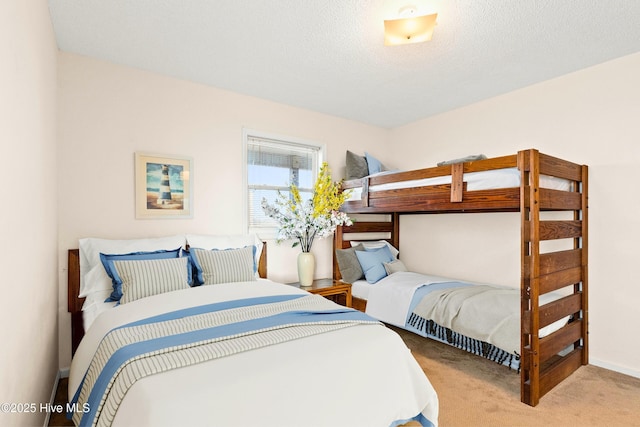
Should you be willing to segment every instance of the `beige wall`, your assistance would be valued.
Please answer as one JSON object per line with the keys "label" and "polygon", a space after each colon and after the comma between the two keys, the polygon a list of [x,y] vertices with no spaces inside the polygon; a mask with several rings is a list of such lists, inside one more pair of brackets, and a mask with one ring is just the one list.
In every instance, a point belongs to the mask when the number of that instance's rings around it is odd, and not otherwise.
{"label": "beige wall", "polygon": [[[640,342],[628,334],[638,322],[637,316],[640,288],[635,277],[635,267],[640,230],[640,198],[634,184],[640,155],[640,54],[635,54],[402,127],[391,131],[390,141],[396,149],[388,152],[388,165],[407,169],[434,165],[438,161],[480,153],[496,156],[515,153],[519,149],[536,148],[545,153],[590,166],[589,189],[590,354],[592,363],[640,376]],[[467,215],[402,217],[401,226],[401,257],[413,269],[469,279],[519,286],[519,219],[517,214]]]}
{"label": "beige wall", "polygon": [[[243,232],[242,141],[243,127],[325,144],[329,163],[336,179],[343,176],[345,147],[361,152],[367,147],[384,146],[389,132],[383,129],[208,87],[62,52],[59,57],[59,86],[60,226],[59,230],[60,272],[60,367],[68,366],[70,361],[69,316],[66,312],[66,249],[78,247],[78,239],[83,237],[130,238],[186,233],[226,234]],[[136,220],[134,208],[134,155],[136,151],[188,156],[193,157],[194,219]],[[295,261],[299,250],[290,248],[290,244],[269,242],[268,256],[270,277],[282,281],[297,281]],[[331,240],[314,242],[313,252],[317,255],[316,277],[332,277]]]}
{"label": "beige wall", "polygon": [[3,349],[0,353],[0,403],[36,404],[24,413],[8,413],[0,410],[0,425],[42,425],[46,413],[40,411],[40,404],[49,402],[58,367],[57,305],[57,202],[55,126],[56,86],[56,66],[57,50],[49,17],[47,3],[41,1],[7,0],[0,2],[0,158],[2,162],[2,195],[3,207],[0,211],[1,244],[0,267],[2,274],[2,306],[0,310]]}

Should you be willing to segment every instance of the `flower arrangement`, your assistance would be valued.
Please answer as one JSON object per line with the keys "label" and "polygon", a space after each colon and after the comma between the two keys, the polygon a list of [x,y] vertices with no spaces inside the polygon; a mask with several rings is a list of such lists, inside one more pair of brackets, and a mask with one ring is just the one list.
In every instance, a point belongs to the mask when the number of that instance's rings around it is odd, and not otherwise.
{"label": "flower arrangement", "polygon": [[290,186],[291,197],[279,192],[275,203],[271,206],[264,197],[261,204],[266,215],[276,220],[280,227],[276,238],[278,242],[291,239],[295,240],[292,247],[300,246],[303,252],[310,252],[315,237],[322,238],[331,235],[338,225],[352,225],[352,221],[344,212],[340,212],[339,209],[348,197],[348,193],[341,192],[339,183],[332,182],[330,169],[325,161],[321,167],[319,175],[315,183],[312,198],[306,201],[302,200],[299,190],[294,184]]}

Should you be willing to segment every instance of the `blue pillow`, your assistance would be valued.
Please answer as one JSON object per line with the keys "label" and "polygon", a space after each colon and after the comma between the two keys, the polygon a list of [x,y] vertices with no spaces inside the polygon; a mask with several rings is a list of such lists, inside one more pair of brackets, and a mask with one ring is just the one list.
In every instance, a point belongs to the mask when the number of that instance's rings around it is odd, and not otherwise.
{"label": "blue pillow", "polygon": [[365,153],[365,157],[367,161],[368,169],[370,175],[373,174],[381,172],[386,170],[386,169],[379,160],[374,157],[368,153],[366,151]]}
{"label": "blue pillow", "polygon": [[[197,286],[205,284],[204,274],[204,270],[194,251],[190,250],[188,254],[190,258],[192,266],[193,266],[194,280],[193,286]],[[254,275],[257,273],[258,269],[255,258],[257,250],[257,248],[255,245],[251,245],[252,251],[252,267]],[[226,251],[246,248],[246,246],[243,248],[211,249],[210,251]],[[194,249],[200,249],[199,247]]]}
{"label": "blue pillow", "polygon": [[370,283],[375,283],[387,275],[384,265],[385,262],[390,262],[395,259],[386,245],[380,248],[362,251],[355,251],[356,255],[364,273],[366,281]]}
{"label": "blue pillow", "polygon": [[[122,280],[118,274],[113,262],[115,261],[138,260],[163,259],[179,258],[183,249],[179,248],[174,250],[162,250],[151,252],[137,252],[126,254],[106,254],[100,253],[100,258],[108,276],[112,279],[113,290],[109,298],[104,302],[119,301],[122,296]],[[187,266],[189,270],[188,274],[189,282],[191,282],[191,267]]]}

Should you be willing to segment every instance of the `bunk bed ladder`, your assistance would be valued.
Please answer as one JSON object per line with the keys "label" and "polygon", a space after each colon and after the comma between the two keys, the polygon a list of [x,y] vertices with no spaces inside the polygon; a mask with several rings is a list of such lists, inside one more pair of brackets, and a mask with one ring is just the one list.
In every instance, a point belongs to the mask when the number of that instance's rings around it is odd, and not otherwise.
{"label": "bunk bed ladder", "polygon": [[[521,289],[521,401],[535,407],[540,398],[582,365],[588,364],[587,281],[587,167],[575,164],[541,154],[536,150],[526,150],[518,153],[518,164],[522,177],[520,200],[521,224],[521,266],[522,270]],[[568,180],[572,183],[572,192],[540,188],[540,175],[548,175]],[[566,249],[541,251],[541,242],[570,238],[573,247]],[[559,330],[543,338],[539,338],[539,329],[568,316],[571,320]],[[540,297],[544,294],[562,289],[566,296],[541,306]],[[541,217],[541,212],[573,212],[569,220],[568,214]]]}

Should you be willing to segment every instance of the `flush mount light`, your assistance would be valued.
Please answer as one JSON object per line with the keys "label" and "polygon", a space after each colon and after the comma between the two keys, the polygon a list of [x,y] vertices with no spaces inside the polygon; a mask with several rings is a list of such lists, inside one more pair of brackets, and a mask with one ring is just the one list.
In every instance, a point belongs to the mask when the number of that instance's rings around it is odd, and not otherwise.
{"label": "flush mount light", "polygon": [[385,45],[396,45],[422,42],[431,40],[436,23],[437,13],[426,15],[419,15],[415,6],[407,6],[400,9],[399,13],[400,19],[384,20],[385,34]]}

